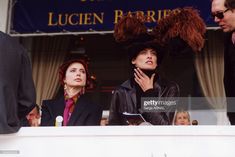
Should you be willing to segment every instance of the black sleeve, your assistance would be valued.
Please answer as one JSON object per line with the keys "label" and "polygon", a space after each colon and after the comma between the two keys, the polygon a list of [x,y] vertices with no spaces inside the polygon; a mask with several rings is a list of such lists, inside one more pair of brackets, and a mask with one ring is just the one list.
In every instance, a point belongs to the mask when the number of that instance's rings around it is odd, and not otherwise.
{"label": "black sleeve", "polygon": [[119,90],[115,90],[113,93],[111,101],[111,104],[109,112],[109,125],[124,125],[123,122],[122,117],[120,112],[119,114],[119,108],[121,103],[121,99],[120,92]]}
{"label": "black sleeve", "polygon": [[26,127],[30,127],[30,125],[26,117],[25,117],[23,118],[22,118],[20,122],[21,124],[21,126]]}
{"label": "black sleeve", "polygon": [[22,56],[21,61],[22,68],[21,69],[21,74],[19,82],[18,93],[18,115],[20,119],[24,118],[36,105],[36,94],[34,84],[32,77],[32,71],[30,62],[29,58],[27,54],[22,47],[18,47],[20,48],[19,51],[21,51]]}
{"label": "black sleeve", "polygon": [[41,126],[54,126],[55,124],[55,122],[53,122],[52,116],[49,109],[47,105],[47,102],[45,101],[43,101],[41,109],[42,113],[41,118]]}

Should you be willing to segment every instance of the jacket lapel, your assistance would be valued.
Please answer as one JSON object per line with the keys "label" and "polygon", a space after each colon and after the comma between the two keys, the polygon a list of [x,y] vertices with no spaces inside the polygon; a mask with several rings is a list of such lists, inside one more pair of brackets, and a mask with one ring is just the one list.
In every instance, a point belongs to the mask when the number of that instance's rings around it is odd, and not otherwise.
{"label": "jacket lapel", "polygon": [[[131,81],[129,80],[128,80],[124,82],[121,86],[127,89],[127,93],[125,94],[130,95],[128,96],[132,99],[127,99],[125,100],[130,101],[132,102],[127,102],[127,104],[132,104],[135,106],[131,109],[128,109],[134,112],[138,112],[136,111],[135,111],[137,104],[136,94],[136,90],[134,86],[131,85]],[[133,105],[128,105],[129,107]]]}
{"label": "jacket lapel", "polygon": [[55,118],[58,116],[62,116],[63,118],[63,114],[65,106],[64,97],[63,96],[61,97],[54,102],[56,105],[52,105],[56,108],[52,110],[56,111],[57,112],[53,115],[55,115],[54,119]]}
{"label": "jacket lapel", "polygon": [[136,109],[137,104],[136,91],[136,90],[137,89],[133,88],[129,90],[129,94],[131,98],[131,100],[135,107]]}
{"label": "jacket lapel", "polygon": [[75,105],[75,107],[73,112],[68,123],[68,126],[73,126],[77,125],[78,121],[79,120],[77,119],[82,120],[78,118],[82,116],[81,115],[86,113],[85,111],[86,107],[88,104],[87,105],[85,99],[84,95],[81,95],[78,99]]}

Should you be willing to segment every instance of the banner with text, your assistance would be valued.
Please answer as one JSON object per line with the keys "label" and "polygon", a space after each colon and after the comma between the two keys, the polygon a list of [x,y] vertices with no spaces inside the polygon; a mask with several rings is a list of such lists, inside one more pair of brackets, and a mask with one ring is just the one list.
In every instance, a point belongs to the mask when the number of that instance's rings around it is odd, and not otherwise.
{"label": "banner with text", "polygon": [[152,20],[148,24],[151,28],[157,24],[157,21],[165,16],[172,10],[179,7],[184,7],[186,6],[193,7],[199,10],[201,16],[204,20],[207,26],[215,26],[215,24],[210,16],[210,0],[140,0],[15,0],[12,14],[12,18],[11,33],[45,33],[68,32],[76,32],[99,31],[112,31],[115,23],[118,21],[123,14],[127,14],[129,12],[140,12]]}

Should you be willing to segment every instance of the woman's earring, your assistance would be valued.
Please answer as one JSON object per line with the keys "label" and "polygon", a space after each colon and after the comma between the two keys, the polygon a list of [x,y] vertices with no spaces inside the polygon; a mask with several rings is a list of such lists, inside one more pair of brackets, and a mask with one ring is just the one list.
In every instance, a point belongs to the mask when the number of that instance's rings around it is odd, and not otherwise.
{"label": "woman's earring", "polygon": [[64,90],[68,89],[67,88],[66,82],[64,85]]}

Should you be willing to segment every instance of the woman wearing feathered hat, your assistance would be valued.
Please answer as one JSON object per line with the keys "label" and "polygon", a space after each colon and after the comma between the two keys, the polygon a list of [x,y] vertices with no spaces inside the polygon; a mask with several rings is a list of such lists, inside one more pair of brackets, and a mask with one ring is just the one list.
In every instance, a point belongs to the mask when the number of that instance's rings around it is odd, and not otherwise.
{"label": "woman wearing feathered hat", "polygon": [[162,47],[154,40],[154,36],[148,33],[146,28],[142,21],[135,16],[127,16],[123,17],[115,27],[114,36],[117,42],[122,43],[126,46],[130,61],[133,71],[132,77],[119,86],[113,93],[111,103],[109,119],[109,125],[128,125],[124,116],[123,115],[124,112],[133,113],[140,113],[148,123],[155,125],[168,125],[172,124],[174,113],[174,109],[170,107],[161,112],[156,111],[148,112],[144,112],[141,108],[141,98],[146,97],[166,98],[179,96],[179,89],[178,85],[174,82],[170,82],[160,77],[156,70],[160,65],[164,53]]}

